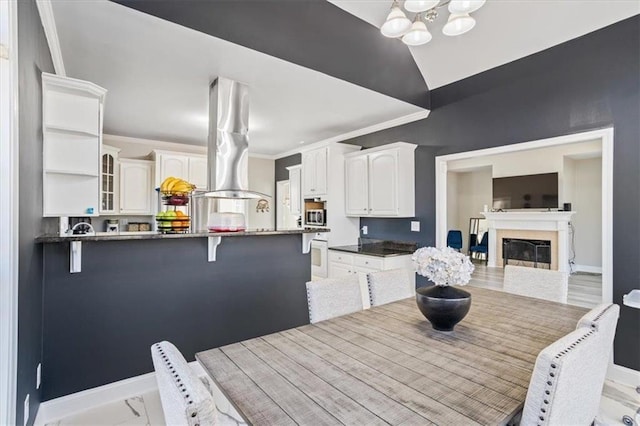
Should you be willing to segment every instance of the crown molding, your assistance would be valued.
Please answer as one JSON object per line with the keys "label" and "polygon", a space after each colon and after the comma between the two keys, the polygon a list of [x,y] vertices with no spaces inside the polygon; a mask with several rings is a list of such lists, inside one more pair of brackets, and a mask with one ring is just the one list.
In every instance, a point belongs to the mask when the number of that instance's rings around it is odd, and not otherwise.
{"label": "crown molding", "polygon": [[51,0],[36,0],[36,4],[38,9],[41,21],[49,47],[52,60],[56,74],[62,76],[66,76],[66,71],[64,65],[59,38],[58,35]]}
{"label": "crown molding", "polygon": [[349,132],[294,149],[273,155],[274,159],[277,159],[327,146],[357,137],[373,133],[395,127],[412,122],[427,118],[430,114],[430,110],[423,110],[383,122]]}
{"label": "crown molding", "polygon": [[[150,150],[149,153],[153,151],[163,151],[169,153],[174,153],[179,152],[200,155],[207,155],[207,147],[205,146],[164,141],[140,138],[116,135],[108,134],[104,133],[103,136],[103,144],[108,146],[112,143],[133,144],[137,145],[148,146]],[[273,155],[269,155],[249,152],[249,157],[262,159],[275,160],[277,157]]]}

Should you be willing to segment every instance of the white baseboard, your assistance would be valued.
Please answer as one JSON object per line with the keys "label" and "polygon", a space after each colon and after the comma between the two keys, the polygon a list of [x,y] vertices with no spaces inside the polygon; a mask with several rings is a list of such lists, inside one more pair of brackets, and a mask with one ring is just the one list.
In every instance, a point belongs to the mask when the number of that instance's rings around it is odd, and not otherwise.
{"label": "white baseboard", "polygon": [[[153,391],[157,389],[157,384],[154,371],[152,372],[79,392],[54,399],[41,403],[36,416],[34,426],[43,426],[47,423],[87,410],[88,408],[95,407]],[[202,367],[196,360],[188,364],[199,377],[206,375],[206,373]]]}
{"label": "white baseboard", "polygon": [[607,379],[625,385],[630,386],[634,388],[640,386],[640,371],[621,366],[614,364],[610,364],[607,373]]}
{"label": "white baseboard", "polygon": [[602,274],[602,267],[583,265],[573,265],[573,270],[577,272],[582,272],[591,273]]}

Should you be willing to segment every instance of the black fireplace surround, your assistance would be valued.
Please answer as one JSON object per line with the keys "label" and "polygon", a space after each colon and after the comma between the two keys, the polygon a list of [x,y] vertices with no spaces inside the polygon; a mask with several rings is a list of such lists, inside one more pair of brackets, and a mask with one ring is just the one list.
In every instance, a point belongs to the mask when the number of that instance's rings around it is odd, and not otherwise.
{"label": "black fireplace surround", "polygon": [[551,264],[551,241],[547,240],[517,239],[518,238],[502,238],[503,249],[502,251],[503,265],[507,265],[509,260],[517,260],[519,261],[532,262],[536,268],[539,263],[548,265],[549,269]]}

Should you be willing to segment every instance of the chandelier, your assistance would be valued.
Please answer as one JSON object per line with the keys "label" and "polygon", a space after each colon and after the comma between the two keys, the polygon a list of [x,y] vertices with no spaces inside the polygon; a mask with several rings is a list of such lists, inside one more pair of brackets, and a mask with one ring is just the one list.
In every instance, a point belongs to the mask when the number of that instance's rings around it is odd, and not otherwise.
{"label": "chandelier", "polygon": [[381,28],[381,33],[385,36],[391,38],[401,38],[404,43],[410,46],[419,46],[427,43],[433,38],[427,27],[425,22],[434,22],[438,15],[438,9],[447,5],[450,13],[447,23],[443,27],[443,33],[448,36],[455,36],[463,34],[471,30],[475,25],[475,19],[469,15],[483,6],[486,0],[405,0],[404,5],[405,10],[416,14],[412,22],[401,8],[398,0],[394,0],[386,20]]}

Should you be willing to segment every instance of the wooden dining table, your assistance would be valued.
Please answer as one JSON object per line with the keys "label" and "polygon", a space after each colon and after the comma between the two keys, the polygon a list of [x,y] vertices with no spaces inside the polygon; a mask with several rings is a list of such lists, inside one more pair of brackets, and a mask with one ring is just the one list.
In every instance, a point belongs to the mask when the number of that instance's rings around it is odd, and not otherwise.
{"label": "wooden dining table", "polygon": [[588,309],[486,289],[467,287],[472,296],[471,308],[467,316],[450,332],[435,331],[418,310],[415,300],[410,298],[324,321],[197,353],[196,357],[211,378],[247,423],[258,425],[375,425],[379,424],[408,425],[487,425],[504,424],[522,408],[537,355],[546,346],[575,329],[577,322]]}

